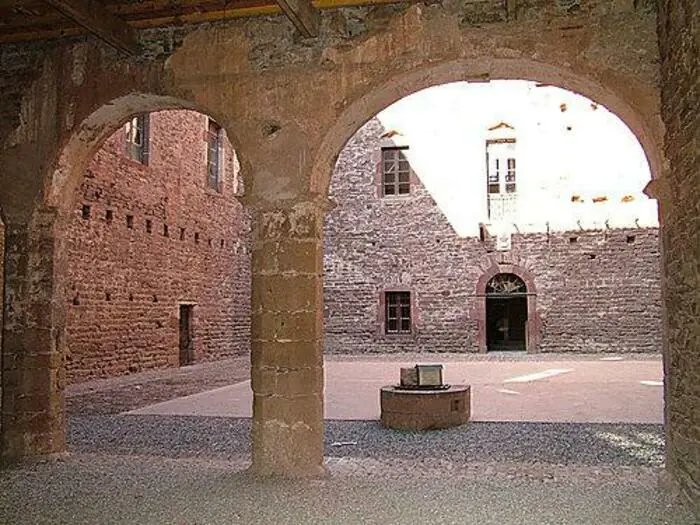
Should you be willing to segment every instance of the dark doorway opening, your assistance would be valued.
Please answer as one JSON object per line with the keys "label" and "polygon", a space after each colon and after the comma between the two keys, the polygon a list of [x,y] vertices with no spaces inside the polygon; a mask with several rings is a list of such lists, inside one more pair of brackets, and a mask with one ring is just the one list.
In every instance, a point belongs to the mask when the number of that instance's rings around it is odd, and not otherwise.
{"label": "dark doorway opening", "polygon": [[528,317],[527,304],[527,292],[525,283],[514,274],[498,274],[491,279],[486,288],[486,319],[487,337],[486,342],[488,351],[527,351],[527,321]]}
{"label": "dark doorway opening", "polygon": [[193,317],[193,305],[180,305],[179,320],[179,365],[182,366],[190,365],[194,363],[194,346],[192,325]]}

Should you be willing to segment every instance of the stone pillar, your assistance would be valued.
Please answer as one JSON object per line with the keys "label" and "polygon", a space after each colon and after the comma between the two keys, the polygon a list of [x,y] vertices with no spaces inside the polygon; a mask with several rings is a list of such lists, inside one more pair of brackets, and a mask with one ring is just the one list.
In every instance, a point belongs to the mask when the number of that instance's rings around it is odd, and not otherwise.
{"label": "stone pillar", "polygon": [[323,421],[323,242],[322,238],[325,204],[319,199],[294,199],[256,205],[251,209],[253,229],[252,280],[252,335],[251,350],[253,403],[252,454],[252,473],[262,476],[297,477],[316,477],[324,474],[323,459],[324,426]]}
{"label": "stone pillar", "polygon": [[65,446],[63,398],[64,372],[58,341],[61,331],[57,326],[54,305],[54,276],[56,215],[51,211],[36,212],[30,220],[14,220],[9,216],[5,222],[4,295],[4,312],[2,357],[1,454],[3,460],[11,460],[63,451]]}

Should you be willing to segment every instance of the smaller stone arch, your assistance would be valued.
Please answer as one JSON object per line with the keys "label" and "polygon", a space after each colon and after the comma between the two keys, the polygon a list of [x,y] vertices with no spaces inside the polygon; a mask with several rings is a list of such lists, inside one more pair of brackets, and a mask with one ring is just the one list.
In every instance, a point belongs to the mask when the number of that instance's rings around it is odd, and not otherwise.
{"label": "smaller stone arch", "polygon": [[537,353],[541,339],[542,325],[540,316],[537,307],[537,291],[534,276],[526,269],[518,265],[507,263],[495,263],[486,270],[477,281],[476,290],[476,318],[478,329],[477,337],[479,352],[486,353],[488,349],[487,344],[487,297],[492,296],[514,294],[525,297],[527,308],[527,319],[525,323],[525,350],[529,353]]}
{"label": "smaller stone arch", "polygon": [[239,163],[242,162],[238,139],[227,121],[204,106],[181,98],[145,93],[135,92],[123,96],[104,104],[88,116],[69,137],[59,152],[55,161],[49,168],[45,181],[45,203],[48,207],[57,209],[62,214],[73,208],[71,197],[83,178],[85,168],[95,153],[102,145],[104,141],[135,115],[142,113],[183,109],[195,111],[212,117],[224,128],[239,158]]}

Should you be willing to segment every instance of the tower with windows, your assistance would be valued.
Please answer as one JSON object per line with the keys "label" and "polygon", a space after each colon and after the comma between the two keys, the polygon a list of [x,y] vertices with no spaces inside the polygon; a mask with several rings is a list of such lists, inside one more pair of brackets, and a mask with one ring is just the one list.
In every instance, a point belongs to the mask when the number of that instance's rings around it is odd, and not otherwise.
{"label": "tower with windows", "polygon": [[489,135],[486,141],[485,151],[486,159],[486,166],[487,206],[489,223],[496,224],[507,222],[513,222],[517,214],[517,193],[516,148],[515,129],[504,121],[488,129]]}

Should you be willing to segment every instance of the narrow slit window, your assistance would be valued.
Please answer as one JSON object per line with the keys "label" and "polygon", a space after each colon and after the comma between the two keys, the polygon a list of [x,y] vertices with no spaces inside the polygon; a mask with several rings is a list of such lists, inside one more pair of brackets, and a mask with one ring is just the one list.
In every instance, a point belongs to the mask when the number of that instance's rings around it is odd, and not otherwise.
{"label": "narrow slit window", "polygon": [[126,123],[126,156],[137,162],[144,164],[148,164],[149,144],[149,114],[139,114]]}
{"label": "narrow slit window", "polygon": [[213,120],[209,119],[206,137],[207,137],[207,187],[221,193],[221,153],[222,131],[221,127]]}

